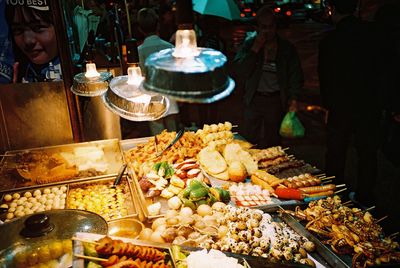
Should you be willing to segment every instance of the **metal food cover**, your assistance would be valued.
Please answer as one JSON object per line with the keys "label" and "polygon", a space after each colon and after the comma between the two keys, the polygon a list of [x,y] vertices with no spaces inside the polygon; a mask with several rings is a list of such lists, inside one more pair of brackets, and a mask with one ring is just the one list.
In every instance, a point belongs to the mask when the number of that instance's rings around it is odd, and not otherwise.
{"label": "metal food cover", "polygon": [[143,85],[146,90],[159,93],[183,102],[200,103],[211,103],[226,97],[231,94],[235,86],[234,82],[228,75],[226,68],[227,57],[217,50],[206,48],[197,48],[199,52],[197,56],[185,58],[177,58],[173,56],[174,48],[170,48],[152,54],[146,59],[145,66],[145,80]]}

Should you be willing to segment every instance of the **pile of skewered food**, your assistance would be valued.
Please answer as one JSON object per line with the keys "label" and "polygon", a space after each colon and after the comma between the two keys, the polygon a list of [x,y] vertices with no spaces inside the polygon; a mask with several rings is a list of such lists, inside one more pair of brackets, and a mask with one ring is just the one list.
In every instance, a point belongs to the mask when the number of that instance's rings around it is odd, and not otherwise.
{"label": "pile of skewered food", "polygon": [[[303,200],[307,198],[312,200],[334,195],[336,188],[343,187],[346,185],[336,185],[328,182],[331,177],[327,177],[329,178],[315,176],[307,173],[285,179],[281,179],[263,170],[257,170],[251,177],[252,183],[258,185],[272,193],[281,199],[298,200]],[[345,188],[336,192],[337,193],[346,189]]]}
{"label": "pile of skewered food", "polygon": [[266,171],[270,174],[274,175],[279,178],[287,178],[287,177],[299,175],[303,173],[307,173],[316,172],[317,170],[308,164],[301,160],[296,160],[294,156],[287,154],[280,146],[276,146],[265,149],[254,149],[250,150],[253,158],[258,164],[258,168]]}
{"label": "pile of skewered food", "polygon": [[[119,240],[114,240],[107,236],[106,236],[93,243],[84,242],[85,252],[91,256],[102,257],[100,258],[92,258],[85,256],[79,256],[85,258],[99,260],[101,267],[115,268],[128,267],[170,268],[171,266],[170,261],[166,257],[166,252],[153,247],[141,246]],[[92,245],[95,245],[93,250]]]}
{"label": "pile of skewered food", "polygon": [[198,130],[197,129],[196,135],[197,135],[202,139],[203,143],[212,146],[214,146],[228,143],[233,140],[232,125],[229,121],[224,123],[212,124],[210,125],[204,124],[203,128]]}
{"label": "pile of skewered food", "polygon": [[186,131],[180,139],[170,148],[160,156],[157,157],[157,152],[160,152],[165,149],[176,136],[176,132],[170,132],[164,131],[160,134],[156,136],[156,140],[154,137],[150,138],[147,143],[141,144],[125,153],[125,158],[129,167],[133,168],[133,169],[139,177],[143,176],[144,172],[142,168],[142,163],[147,163],[154,164],[158,162],[167,162],[171,164],[180,163],[187,159],[196,157],[198,153],[204,146],[200,137],[193,132]]}
{"label": "pile of skewered food", "polygon": [[400,263],[400,257],[399,244],[393,241],[391,236],[385,237],[381,227],[368,211],[363,211],[357,208],[350,208],[342,204],[341,199],[337,196],[310,202],[309,206],[302,211],[298,206],[295,211],[285,211],[300,219],[307,221],[306,228],[320,237],[324,243],[329,244],[334,252],[338,254],[353,254],[352,267],[364,267],[378,264],[391,263]]}

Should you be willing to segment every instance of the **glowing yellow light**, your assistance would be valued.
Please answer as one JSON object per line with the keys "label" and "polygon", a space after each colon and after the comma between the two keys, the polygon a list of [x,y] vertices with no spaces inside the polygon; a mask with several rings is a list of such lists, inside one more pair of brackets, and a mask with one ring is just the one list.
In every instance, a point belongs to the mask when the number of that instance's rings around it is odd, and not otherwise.
{"label": "glowing yellow light", "polygon": [[132,85],[139,86],[144,79],[144,78],[142,75],[141,70],[139,66],[132,66],[134,67],[129,67],[127,71],[128,75],[128,79],[127,83],[130,85]]}
{"label": "glowing yellow light", "polygon": [[97,71],[95,63],[87,63],[86,66],[86,70],[85,77],[90,78],[96,78],[100,76],[100,75]]}
{"label": "glowing yellow light", "polygon": [[179,58],[184,58],[193,57],[199,55],[199,50],[198,52],[197,46],[196,35],[194,30],[179,30],[176,32],[176,36],[175,49],[173,53],[173,56]]}

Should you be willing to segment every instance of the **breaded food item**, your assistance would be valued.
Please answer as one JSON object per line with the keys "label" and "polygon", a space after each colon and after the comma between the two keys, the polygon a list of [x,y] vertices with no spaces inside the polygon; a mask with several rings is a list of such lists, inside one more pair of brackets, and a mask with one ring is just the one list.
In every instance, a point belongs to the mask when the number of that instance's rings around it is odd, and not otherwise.
{"label": "breaded food item", "polygon": [[200,151],[198,155],[198,159],[201,165],[206,171],[212,175],[214,174],[218,174],[224,172],[227,168],[227,164],[225,160],[220,153],[213,148],[207,147],[205,147]]}
{"label": "breaded food item", "polygon": [[246,179],[247,175],[247,172],[245,166],[239,161],[234,161],[232,162],[231,162],[228,168],[229,179],[235,182],[242,182]]}

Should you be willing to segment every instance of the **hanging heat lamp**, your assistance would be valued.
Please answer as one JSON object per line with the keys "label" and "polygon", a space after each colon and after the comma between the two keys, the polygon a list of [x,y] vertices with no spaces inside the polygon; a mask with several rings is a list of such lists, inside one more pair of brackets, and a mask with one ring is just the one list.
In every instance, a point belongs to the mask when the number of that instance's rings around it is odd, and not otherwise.
{"label": "hanging heat lamp", "polygon": [[158,93],[169,97],[181,102],[198,103],[212,103],[228,96],[233,92],[236,83],[228,76],[227,65],[227,59],[225,55],[219,51],[208,48],[201,48],[197,47],[196,36],[193,26],[193,9],[191,0],[176,0],[176,13],[178,28],[176,35],[176,39],[175,48],[166,49],[152,54],[145,60],[145,79],[143,83],[143,88],[149,92]]}
{"label": "hanging heat lamp", "polygon": [[144,78],[142,75],[139,65],[139,60],[137,46],[137,41],[134,39],[129,39],[126,44],[127,48],[127,65],[128,63],[127,75],[123,76],[119,76],[112,79],[109,85],[109,90],[102,95],[102,99],[107,108],[113,112],[126,119],[132,121],[151,121],[159,119],[166,115],[169,108],[169,101],[167,97],[154,93],[142,91],[141,86]]}
{"label": "hanging heat lamp", "polygon": [[70,90],[75,94],[81,96],[90,97],[94,97],[99,96],[105,93],[108,89],[108,84],[113,75],[109,72],[98,72],[96,66],[94,62],[94,57],[93,48],[95,41],[94,32],[90,30],[87,43],[87,49],[85,54],[86,64],[86,71],[78,74],[74,76],[73,80],[73,84]]}

